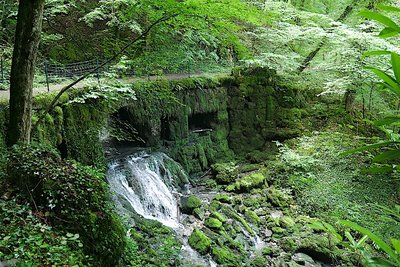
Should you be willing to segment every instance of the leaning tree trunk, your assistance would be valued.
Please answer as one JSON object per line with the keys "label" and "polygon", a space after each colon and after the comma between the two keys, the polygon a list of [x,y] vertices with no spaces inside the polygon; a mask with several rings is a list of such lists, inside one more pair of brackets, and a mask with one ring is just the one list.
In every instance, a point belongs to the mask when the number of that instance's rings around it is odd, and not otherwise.
{"label": "leaning tree trunk", "polygon": [[10,146],[20,141],[29,143],[30,139],[31,131],[32,101],[32,91],[36,57],[41,35],[44,4],[45,0],[20,0],[17,19],[17,23],[10,80],[10,116],[8,134],[8,145]]}

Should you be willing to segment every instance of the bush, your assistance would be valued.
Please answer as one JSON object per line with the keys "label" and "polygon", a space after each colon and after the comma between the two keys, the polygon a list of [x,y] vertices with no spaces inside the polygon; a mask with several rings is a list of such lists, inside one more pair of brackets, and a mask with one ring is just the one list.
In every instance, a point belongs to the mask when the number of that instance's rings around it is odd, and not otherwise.
{"label": "bush", "polygon": [[53,229],[49,226],[44,224],[38,215],[32,213],[30,207],[25,204],[20,204],[13,200],[8,201],[0,200],[0,235],[0,259],[10,263],[14,262],[19,266],[86,266],[90,265],[91,259],[84,255],[82,248],[83,245],[80,240],[79,234],[65,233]]}
{"label": "bush", "polygon": [[73,233],[77,233],[81,236],[85,252],[90,255],[102,266],[115,266],[125,247],[125,235],[124,230],[116,215],[112,210],[109,201],[108,190],[102,173],[94,169],[72,161],[63,161],[56,152],[50,150],[40,145],[15,145],[10,152],[7,169],[10,181],[24,194],[27,199],[31,199],[34,208],[41,212],[54,227]]}

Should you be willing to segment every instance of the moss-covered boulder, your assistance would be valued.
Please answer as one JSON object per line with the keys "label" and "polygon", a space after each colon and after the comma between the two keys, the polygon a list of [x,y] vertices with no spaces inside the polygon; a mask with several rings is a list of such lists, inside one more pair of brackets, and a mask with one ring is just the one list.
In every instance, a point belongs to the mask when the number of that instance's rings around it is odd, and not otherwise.
{"label": "moss-covered boulder", "polygon": [[248,221],[257,226],[260,224],[261,220],[255,212],[251,210],[248,210],[245,212],[245,216]]}
{"label": "moss-covered boulder", "polygon": [[212,229],[216,229],[216,230],[221,228],[222,226],[222,222],[219,220],[215,218],[209,218],[205,221],[205,225],[210,228]]}
{"label": "moss-covered boulder", "polygon": [[189,240],[189,245],[201,254],[204,255],[208,253],[210,249],[211,244],[211,240],[200,230],[199,229],[195,229],[190,236],[188,242]]}
{"label": "moss-covered boulder", "polygon": [[213,212],[212,212],[210,216],[217,219],[223,223],[227,222],[227,218],[222,214],[216,211],[215,211]]}
{"label": "moss-covered boulder", "polygon": [[281,227],[288,229],[292,229],[295,225],[295,223],[294,219],[288,216],[283,216],[283,217],[279,219],[279,223]]}
{"label": "moss-covered boulder", "polygon": [[213,258],[217,263],[222,265],[223,266],[241,266],[241,260],[239,256],[230,249],[227,247],[219,247],[217,246],[212,248],[212,252]]}
{"label": "moss-covered boulder", "polygon": [[244,192],[249,192],[251,189],[260,187],[264,185],[267,178],[267,176],[262,172],[257,172],[243,177],[238,180],[233,184],[228,186],[226,189],[227,191]]}
{"label": "moss-covered boulder", "polygon": [[236,180],[238,174],[237,170],[237,166],[232,162],[228,162],[230,163],[217,163],[213,165],[212,166],[215,177],[215,181],[219,184],[228,184]]}
{"label": "moss-covered boulder", "polygon": [[226,194],[217,194],[214,198],[214,200],[218,201],[222,203],[228,203],[228,204],[232,203],[232,199]]}
{"label": "moss-covered boulder", "polygon": [[182,197],[181,200],[181,206],[182,212],[186,213],[187,214],[192,214],[194,210],[194,209],[199,208],[202,206],[202,202],[201,199],[193,195],[192,196],[186,197]]}

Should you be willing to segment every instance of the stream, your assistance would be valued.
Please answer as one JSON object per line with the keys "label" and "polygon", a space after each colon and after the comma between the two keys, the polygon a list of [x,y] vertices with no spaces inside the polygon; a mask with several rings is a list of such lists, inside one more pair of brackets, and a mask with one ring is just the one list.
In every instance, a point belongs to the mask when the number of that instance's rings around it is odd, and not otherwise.
{"label": "stream", "polygon": [[181,217],[186,216],[180,214],[178,202],[181,195],[186,193],[188,185],[182,187],[184,188],[176,188],[175,180],[176,180],[175,174],[168,168],[173,166],[175,170],[186,176],[181,166],[165,154],[160,152],[148,153],[145,151],[137,151],[137,149],[132,149],[132,151],[123,153],[119,156],[112,159],[109,163],[107,177],[113,197],[119,213],[125,217],[132,217],[132,211],[147,219],[156,220],[173,229],[182,243],[181,253],[181,257],[186,260],[191,264],[212,267],[218,265],[211,260],[203,257],[190,247],[187,241],[187,237],[193,229],[194,225],[189,226],[180,223]]}

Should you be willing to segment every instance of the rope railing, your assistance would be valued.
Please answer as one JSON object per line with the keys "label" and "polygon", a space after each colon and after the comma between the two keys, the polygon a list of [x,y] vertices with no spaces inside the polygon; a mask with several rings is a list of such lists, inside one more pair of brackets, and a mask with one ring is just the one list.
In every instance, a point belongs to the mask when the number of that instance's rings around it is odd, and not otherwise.
{"label": "rope railing", "polygon": [[96,70],[95,74],[100,85],[100,74],[101,70],[99,69],[100,63],[98,59],[93,59],[93,60],[71,63],[67,64],[51,63],[45,62],[43,65],[44,73],[46,77],[46,82],[48,91],[50,91],[50,83],[53,82],[53,78],[75,78],[79,77]]}

